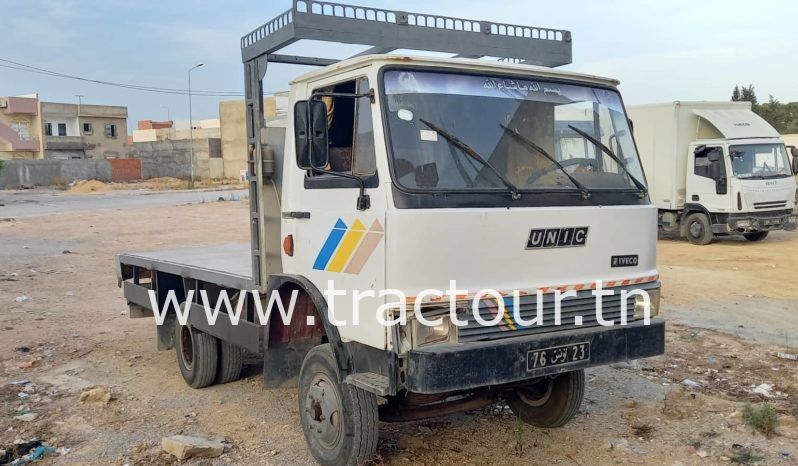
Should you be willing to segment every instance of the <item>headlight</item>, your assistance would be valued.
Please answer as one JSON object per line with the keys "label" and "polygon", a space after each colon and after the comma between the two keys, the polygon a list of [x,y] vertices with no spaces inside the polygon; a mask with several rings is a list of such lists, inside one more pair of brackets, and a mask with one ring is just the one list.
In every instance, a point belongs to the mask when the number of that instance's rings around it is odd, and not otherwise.
{"label": "headlight", "polygon": [[[417,320],[413,320],[413,346],[418,347],[438,343],[446,342],[451,340],[453,335],[451,329],[452,326],[449,317],[443,316],[440,324],[428,326],[423,324]],[[430,320],[436,320],[431,317]]]}
{"label": "headlight", "polygon": [[791,215],[787,217],[787,223],[791,223],[794,224],[798,223],[798,216],[794,215]]}
{"label": "headlight", "polygon": [[748,228],[752,226],[752,221],[750,220],[738,220],[736,223],[737,227],[740,228]]}
{"label": "headlight", "polygon": [[[645,290],[648,294],[650,305],[650,317],[656,317],[659,313],[661,289],[660,287],[653,289]],[[638,294],[639,295],[635,295],[634,320],[640,320],[644,318],[645,314],[645,301],[644,297]]]}

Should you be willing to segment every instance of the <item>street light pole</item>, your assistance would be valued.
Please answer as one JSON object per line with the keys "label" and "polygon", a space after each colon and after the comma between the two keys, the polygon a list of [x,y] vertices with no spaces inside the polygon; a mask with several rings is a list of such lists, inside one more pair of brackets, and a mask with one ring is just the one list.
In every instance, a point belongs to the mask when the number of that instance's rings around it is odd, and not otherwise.
{"label": "street light pole", "polygon": [[188,70],[188,87],[189,109],[190,140],[190,178],[189,189],[193,189],[195,182],[195,165],[193,131],[192,99],[191,88],[191,71],[204,65],[201,63],[194,66]]}

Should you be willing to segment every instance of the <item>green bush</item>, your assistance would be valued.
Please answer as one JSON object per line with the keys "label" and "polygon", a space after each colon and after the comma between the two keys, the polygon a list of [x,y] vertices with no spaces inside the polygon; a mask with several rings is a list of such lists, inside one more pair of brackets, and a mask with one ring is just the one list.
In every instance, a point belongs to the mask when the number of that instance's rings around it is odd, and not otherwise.
{"label": "green bush", "polygon": [[775,407],[770,403],[765,402],[757,405],[753,405],[749,403],[746,404],[743,411],[743,419],[748,425],[759,431],[769,437],[774,434],[777,422],[777,415]]}

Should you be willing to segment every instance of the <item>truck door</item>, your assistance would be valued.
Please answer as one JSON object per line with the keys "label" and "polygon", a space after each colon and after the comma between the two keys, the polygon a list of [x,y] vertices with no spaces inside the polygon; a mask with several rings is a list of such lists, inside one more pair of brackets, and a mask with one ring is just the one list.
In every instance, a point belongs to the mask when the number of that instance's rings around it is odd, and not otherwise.
{"label": "truck door", "polygon": [[[360,300],[359,324],[354,324],[353,291],[366,292],[383,289],[385,285],[385,227],[386,195],[380,186],[376,163],[373,125],[378,112],[369,97],[324,97],[320,99],[326,104],[329,139],[329,162],[327,170],[358,176],[364,180],[371,207],[358,211],[357,202],[361,185],[355,180],[334,175],[303,171],[294,163],[290,169],[297,170],[296,183],[291,187],[294,194],[283,200],[284,234],[290,233],[294,236],[295,254],[289,261],[294,272],[311,280],[321,292],[327,289],[328,281],[332,279],[336,290],[346,290],[347,295],[336,297],[333,307],[335,320],[348,322],[337,327],[343,340],[351,339],[380,348],[384,348],[386,331],[375,319],[375,311],[385,298],[367,297]],[[367,93],[370,88],[369,80],[363,76],[355,76],[343,82],[339,75],[334,82],[327,84],[328,80],[312,87],[311,92],[351,94]]]}
{"label": "truck door", "polygon": [[722,146],[708,146],[697,155],[695,151],[700,144],[690,144],[688,159],[686,193],[686,202],[701,205],[711,213],[720,212],[730,212],[730,197],[728,193],[728,182],[726,166],[726,157]]}

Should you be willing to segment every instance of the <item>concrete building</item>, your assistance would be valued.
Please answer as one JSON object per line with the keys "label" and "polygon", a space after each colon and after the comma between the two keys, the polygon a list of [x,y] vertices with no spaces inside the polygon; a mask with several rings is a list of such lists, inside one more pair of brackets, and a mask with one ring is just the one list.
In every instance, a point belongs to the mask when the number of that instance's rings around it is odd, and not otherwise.
{"label": "concrete building", "polygon": [[41,102],[43,145],[43,158],[58,159],[93,158],[118,158],[125,157],[127,152],[126,142],[127,136],[127,107],[96,105]]}
{"label": "concrete building", "polygon": [[87,105],[46,102],[41,102],[36,95],[12,97],[0,97],[0,159],[72,159],[95,158],[118,158],[125,157],[127,153],[127,108],[120,106]]}
{"label": "concrete building", "polygon": [[[139,120],[137,129],[132,132],[131,141],[135,143],[142,142],[152,142],[170,140],[182,140],[191,139],[190,125],[188,120],[170,121]],[[194,131],[193,135],[194,139],[220,139],[220,119],[193,120]]]}
{"label": "concrete building", "polygon": [[33,95],[25,96],[0,97],[0,160],[23,159],[34,159],[41,151],[41,123],[38,96]]}
{"label": "concrete building", "polygon": [[[244,100],[220,101],[219,108],[219,113],[221,125],[221,147],[223,159],[223,172],[225,178],[241,178],[247,169],[247,154],[246,123],[245,118],[246,112]],[[272,97],[264,98],[264,114],[267,119],[276,117],[285,113],[288,103],[288,93],[279,93]]]}

